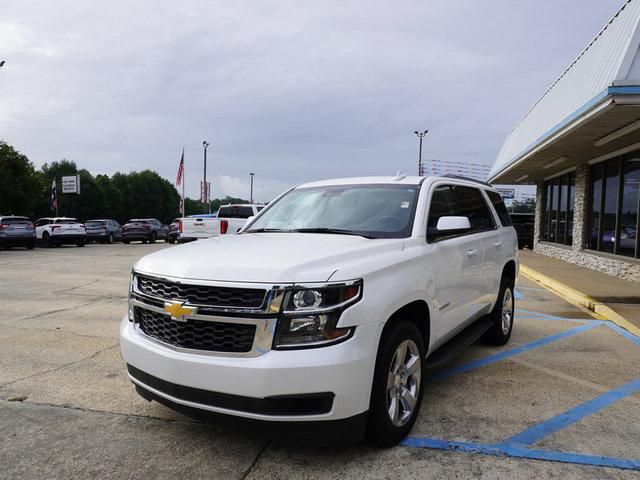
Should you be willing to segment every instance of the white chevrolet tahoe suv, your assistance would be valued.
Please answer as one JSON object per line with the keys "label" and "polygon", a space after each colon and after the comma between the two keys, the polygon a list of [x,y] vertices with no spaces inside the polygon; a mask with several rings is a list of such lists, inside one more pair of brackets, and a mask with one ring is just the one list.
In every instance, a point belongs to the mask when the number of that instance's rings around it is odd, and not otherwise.
{"label": "white chevrolet tahoe suv", "polygon": [[492,345],[504,345],[509,339],[513,324],[514,302],[513,288],[518,272],[517,239],[501,197],[490,185],[456,177],[407,177],[399,176],[330,180],[300,185],[284,193],[251,220],[239,235],[221,236],[156,252],[138,260],[132,272],[128,311],[120,327],[121,352],[130,378],[142,396],[194,417],[258,429],[275,438],[293,438],[314,443],[352,443],[365,438],[381,445],[394,445],[409,433],[417,417],[429,372],[478,339]]}

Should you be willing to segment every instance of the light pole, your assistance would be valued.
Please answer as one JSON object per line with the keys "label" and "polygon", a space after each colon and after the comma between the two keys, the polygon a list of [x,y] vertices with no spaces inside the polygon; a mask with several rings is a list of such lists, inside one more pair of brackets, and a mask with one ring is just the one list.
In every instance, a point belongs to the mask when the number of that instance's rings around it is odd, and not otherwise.
{"label": "light pole", "polygon": [[211,213],[210,211],[209,192],[206,173],[207,169],[207,150],[210,144],[205,140],[203,142],[204,164],[204,177],[202,189],[200,190],[204,192],[203,198],[205,206],[205,213]]}
{"label": "light pole", "polygon": [[255,173],[254,172],[250,172],[250,203],[252,204],[254,203],[253,196],[253,191],[254,177]]}
{"label": "light pole", "polygon": [[419,144],[418,165],[418,176],[424,176],[424,170],[422,160],[422,145],[423,137],[429,132],[425,128],[424,132],[413,131],[416,134],[419,139]]}

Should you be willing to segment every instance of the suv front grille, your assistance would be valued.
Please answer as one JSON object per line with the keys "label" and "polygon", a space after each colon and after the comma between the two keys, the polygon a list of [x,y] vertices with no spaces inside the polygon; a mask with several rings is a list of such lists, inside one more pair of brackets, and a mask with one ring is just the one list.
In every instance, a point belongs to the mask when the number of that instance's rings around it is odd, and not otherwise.
{"label": "suv front grille", "polygon": [[175,300],[184,301],[193,305],[205,305],[209,307],[248,308],[256,309],[262,307],[266,294],[266,290],[262,289],[234,288],[184,284],[142,276],[137,276],[137,282],[138,288],[141,293],[166,300]]}
{"label": "suv front grille", "polygon": [[178,347],[207,351],[245,353],[251,351],[257,326],[250,324],[238,324],[222,322],[196,320],[192,319],[186,322],[180,322],[173,320],[168,316],[145,309],[136,307],[134,311],[135,322],[139,325],[140,330],[148,336],[164,343]]}

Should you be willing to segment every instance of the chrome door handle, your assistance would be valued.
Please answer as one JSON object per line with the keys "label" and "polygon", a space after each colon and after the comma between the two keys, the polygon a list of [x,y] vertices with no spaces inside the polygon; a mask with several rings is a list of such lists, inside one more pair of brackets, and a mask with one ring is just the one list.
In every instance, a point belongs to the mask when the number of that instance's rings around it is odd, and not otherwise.
{"label": "chrome door handle", "polygon": [[478,250],[477,249],[467,250],[467,256],[469,257],[476,256],[478,252]]}
{"label": "chrome door handle", "polygon": [[496,241],[495,243],[494,241],[494,245],[496,248],[500,248],[502,246],[502,242],[500,241]]}

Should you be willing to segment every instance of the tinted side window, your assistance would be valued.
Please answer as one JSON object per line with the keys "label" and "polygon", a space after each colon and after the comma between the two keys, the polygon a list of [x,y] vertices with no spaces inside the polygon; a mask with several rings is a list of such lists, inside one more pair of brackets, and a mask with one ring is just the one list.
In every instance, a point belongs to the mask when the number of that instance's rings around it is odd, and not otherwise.
{"label": "tinted side window", "polygon": [[512,222],[506,207],[504,203],[500,194],[496,192],[490,191],[486,191],[498,215],[503,226],[511,226]]}
{"label": "tinted side window", "polygon": [[457,207],[457,211],[456,215],[468,217],[473,231],[478,232],[489,230],[495,228],[493,217],[486,202],[477,188],[455,185],[453,187],[453,193],[456,200]]}
{"label": "tinted side window", "polygon": [[456,215],[456,204],[451,187],[448,185],[440,185],[435,188],[431,200],[427,225],[427,239],[430,240],[437,234],[437,224],[440,217],[447,216]]}

